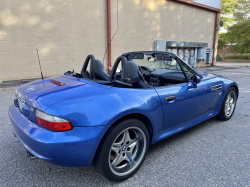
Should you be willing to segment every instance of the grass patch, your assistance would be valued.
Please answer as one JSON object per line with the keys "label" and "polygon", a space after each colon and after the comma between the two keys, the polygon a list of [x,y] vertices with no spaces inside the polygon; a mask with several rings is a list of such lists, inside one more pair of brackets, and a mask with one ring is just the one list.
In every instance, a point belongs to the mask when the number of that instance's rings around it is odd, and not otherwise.
{"label": "grass patch", "polygon": [[225,54],[227,53],[223,53],[221,54],[217,54],[217,61],[221,61],[236,62],[249,62],[250,60],[250,53],[240,54],[242,53],[233,53]]}
{"label": "grass patch", "polygon": [[224,60],[219,62],[250,62],[250,60],[238,59],[222,59]]}

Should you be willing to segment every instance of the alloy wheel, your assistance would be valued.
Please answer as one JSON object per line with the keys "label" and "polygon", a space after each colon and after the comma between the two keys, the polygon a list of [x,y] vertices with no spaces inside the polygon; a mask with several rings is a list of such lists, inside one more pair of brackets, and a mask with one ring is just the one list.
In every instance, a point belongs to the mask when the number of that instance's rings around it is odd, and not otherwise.
{"label": "alloy wheel", "polygon": [[108,158],[110,168],[113,173],[118,176],[123,176],[128,174],[135,170],[142,160],[146,150],[146,138],[145,134],[140,128],[136,127],[129,127],[122,131],[115,139],[110,149]]}
{"label": "alloy wheel", "polygon": [[236,92],[232,91],[228,94],[225,104],[225,114],[228,118],[229,117],[231,116],[233,112],[235,107],[236,97],[235,93]]}

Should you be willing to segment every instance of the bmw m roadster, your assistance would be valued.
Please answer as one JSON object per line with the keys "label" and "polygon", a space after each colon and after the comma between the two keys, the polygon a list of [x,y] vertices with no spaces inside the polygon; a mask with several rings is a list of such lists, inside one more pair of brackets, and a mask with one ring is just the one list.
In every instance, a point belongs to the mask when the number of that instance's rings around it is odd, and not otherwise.
{"label": "bmw m roadster", "polygon": [[79,74],[69,71],[61,76],[35,81],[21,86],[17,89],[15,103],[9,107],[9,114],[15,135],[31,155],[56,165],[76,167],[93,165],[106,178],[113,181],[120,181],[125,180],[134,175],[143,163],[150,145],[182,131],[215,116],[222,120],[229,120],[235,111],[239,91],[237,84],[233,81],[217,75],[194,70],[179,57],[172,53],[152,51],[126,53],[117,58],[110,73],[106,73],[103,63],[92,55],[87,57]]}

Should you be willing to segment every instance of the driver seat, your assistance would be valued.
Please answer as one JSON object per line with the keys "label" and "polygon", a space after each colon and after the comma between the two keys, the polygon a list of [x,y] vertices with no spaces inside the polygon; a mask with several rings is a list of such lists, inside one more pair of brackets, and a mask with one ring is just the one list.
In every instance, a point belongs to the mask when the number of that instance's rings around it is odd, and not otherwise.
{"label": "driver seat", "polygon": [[148,88],[149,86],[148,84],[143,77],[143,76],[140,71],[139,68],[138,64],[135,62],[131,60],[128,60],[127,63],[127,79],[128,77],[131,81],[132,86],[133,84],[133,88]]}
{"label": "driver seat", "polygon": [[109,80],[109,76],[105,71],[104,66],[102,62],[100,60],[96,59],[95,62],[95,66],[94,71],[95,77],[96,79],[108,81]]}

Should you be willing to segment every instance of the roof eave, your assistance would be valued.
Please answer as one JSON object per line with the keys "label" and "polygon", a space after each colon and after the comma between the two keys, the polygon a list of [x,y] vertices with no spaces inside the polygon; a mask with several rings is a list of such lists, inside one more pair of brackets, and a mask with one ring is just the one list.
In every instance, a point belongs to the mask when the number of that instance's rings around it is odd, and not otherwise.
{"label": "roof eave", "polygon": [[223,11],[220,9],[219,9],[205,5],[198,3],[186,0],[170,0],[173,1],[183,3],[188,5],[193,6],[200,8],[205,9],[210,11],[219,12],[219,13]]}

